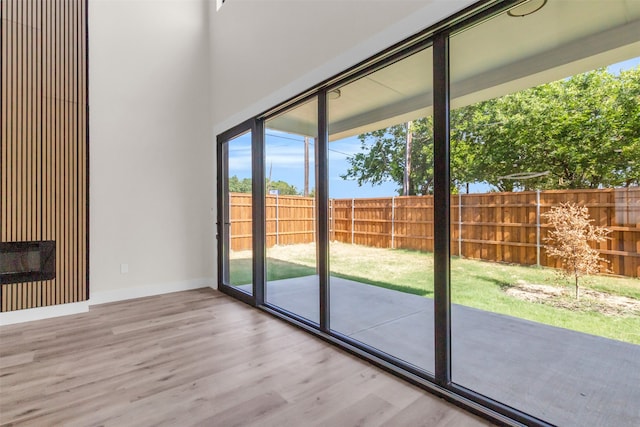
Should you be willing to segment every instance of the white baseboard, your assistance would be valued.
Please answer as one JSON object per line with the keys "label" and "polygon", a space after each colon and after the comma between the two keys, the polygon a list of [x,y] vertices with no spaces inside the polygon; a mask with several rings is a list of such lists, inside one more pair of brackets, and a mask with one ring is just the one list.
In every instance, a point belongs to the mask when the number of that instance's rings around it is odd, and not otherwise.
{"label": "white baseboard", "polygon": [[107,291],[92,291],[90,294],[89,306],[126,300],[164,294],[174,292],[197,289],[205,287],[210,287],[215,289],[215,280],[211,278],[202,278],[185,281],[174,282],[119,289]]}
{"label": "white baseboard", "polygon": [[89,312],[89,301],[84,301],[82,302],[72,303],[27,309],[13,311],[0,313],[0,326],[26,322],[37,320],[82,313]]}
{"label": "white baseboard", "polygon": [[76,303],[62,304],[51,306],[26,309],[0,313],[0,326],[75,314],[88,312],[90,306],[112,302],[157,295],[206,287],[217,289],[216,281],[211,278],[201,278],[186,281],[165,283],[156,285],[149,285],[131,288],[126,288],[109,291],[95,292],[91,292],[90,300]]}

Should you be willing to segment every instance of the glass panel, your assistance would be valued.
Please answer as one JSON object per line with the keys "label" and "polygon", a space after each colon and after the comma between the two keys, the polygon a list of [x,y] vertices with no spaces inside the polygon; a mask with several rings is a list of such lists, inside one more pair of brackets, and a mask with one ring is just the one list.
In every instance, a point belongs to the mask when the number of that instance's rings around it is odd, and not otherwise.
{"label": "glass panel", "polygon": [[557,425],[620,426],[638,425],[640,394],[640,245],[640,152],[638,118],[640,114],[640,57],[640,2],[529,2],[453,36],[450,45],[452,92],[451,131],[452,209],[451,213],[452,361],[453,382]]}
{"label": "glass panel", "polygon": [[267,121],[265,126],[266,192],[265,208],[266,216],[266,241],[267,255],[266,272],[267,276],[266,301],[317,323],[319,322],[319,282],[317,272],[317,255],[315,206],[316,158],[317,120],[318,105],[317,100],[313,100],[297,107]]}
{"label": "glass panel", "polygon": [[331,328],[336,331],[427,371],[434,371],[433,328],[433,153],[432,92],[432,49],[428,48],[328,93],[329,127],[329,183]]}
{"label": "glass panel", "polygon": [[41,266],[40,255],[39,250],[26,250],[28,251],[11,252],[0,254],[0,274],[7,274],[30,272],[39,271]]}
{"label": "glass panel", "polygon": [[227,224],[228,234],[227,238],[229,250],[228,271],[225,276],[228,280],[228,284],[248,293],[252,294],[253,270],[253,256],[252,247],[253,243],[252,228],[252,166],[251,131],[227,141],[227,165],[228,217]]}

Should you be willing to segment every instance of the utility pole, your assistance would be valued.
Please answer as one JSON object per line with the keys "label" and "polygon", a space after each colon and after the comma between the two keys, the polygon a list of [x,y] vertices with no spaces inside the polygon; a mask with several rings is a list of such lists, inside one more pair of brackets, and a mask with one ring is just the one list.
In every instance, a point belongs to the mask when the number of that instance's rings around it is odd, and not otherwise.
{"label": "utility pole", "polygon": [[303,195],[308,198],[309,192],[309,137],[304,136],[304,186]]}
{"label": "utility pole", "polygon": [[409,120],[406,124],[407,129],[406,134],[405,167],[404,171],[403,190],[403,195],[408,196],[410,193],[410,185],[411,163],[411,153],[412,137],[411,126],[412,122]]}

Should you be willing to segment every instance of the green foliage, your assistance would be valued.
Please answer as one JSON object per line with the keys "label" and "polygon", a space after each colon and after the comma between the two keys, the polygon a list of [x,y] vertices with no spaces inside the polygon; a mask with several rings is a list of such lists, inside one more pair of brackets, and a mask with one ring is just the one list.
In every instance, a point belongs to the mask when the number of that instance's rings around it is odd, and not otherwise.
{"label": "green foliage", "polygon": [[[344,179],[355,179],[360,186],[367,181],[375,185],[388,181],[399,183],[401,187],[404,179],[407,128],[405,124],[401,124],[372,132],[359,135],[362,151],[346,159],[351,166],[345,174],[340,176]],[[432,117],[412,121],[411,130],[413,137],[411,153],[412,165],[410,177],[409,195],[421,195],[433,193],[433,124]]]}
{"label": "green foliage", "polygon": [[[640,185],[640,74],[639,67],[614,75],[602,69],[578,75],[451,111],[451,173],[453,186],[476,182],[487,182],[500,191],[543,189],[570,189]],[[403,181],[406,126],[403,124],[360,135],[362,152],[348,158],[350,169],[341,177],[355,180],[361,185],[365,182],[376,184],[386,181],[396,182],[401,186]],[[432,192],[433,176],[433,129],[431,117],[414,121],[412,151],[411,194],[426,194]],[[518,181],[503,178],[511,173],[550,172],[539,178]]]}
{"label": "green foliage", "polygon": [[231,176],[228,181],[229,188],[229,192],[244,193],[252,193],[252,183],[250,178],[245,178],[241,180],[235,175]]}
{"label": "green foliage", "polygon": [[271,190],[278,190],[278,195],[300,195],[300,193],[295,186],[291,185],[284,181],[279,180],[277,181],[271,181],[267,180],[266,184],[267,194]]}
{"label": "green foliage", "polygon": [[[267,193],[271,190],[278,190],[280,195],[300,195],[296,187],[284,181],[279,180],[277,181],[271,181],[267,178],[266,183],[266,189]],[[229,188],[229,192],[244,193],[252,193],[252,182],[251,178],[245,178],[241,180],[235,175],[228,179]]]}

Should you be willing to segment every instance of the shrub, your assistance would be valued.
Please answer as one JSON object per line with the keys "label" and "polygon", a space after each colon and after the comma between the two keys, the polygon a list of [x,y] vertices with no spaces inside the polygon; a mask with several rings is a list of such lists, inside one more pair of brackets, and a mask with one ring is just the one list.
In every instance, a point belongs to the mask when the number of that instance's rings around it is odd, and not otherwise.
{"label": "shrub", "polygon": [[561,259],[562,265],[562,274],[569,279],[574,279],[576,299],[579,299],[579,280],[582,276],[599,273],[601,269],[601,262],[608,262],[599,255],[598,251],[590,246],[590,242],[595,243],[605,241],[611,231],[605,227],[593,225],[586,207],[568,202],[553,207],[549,212],[543,214],[553,228],[549,233],[549,237],[545,239],[547,255]]}

